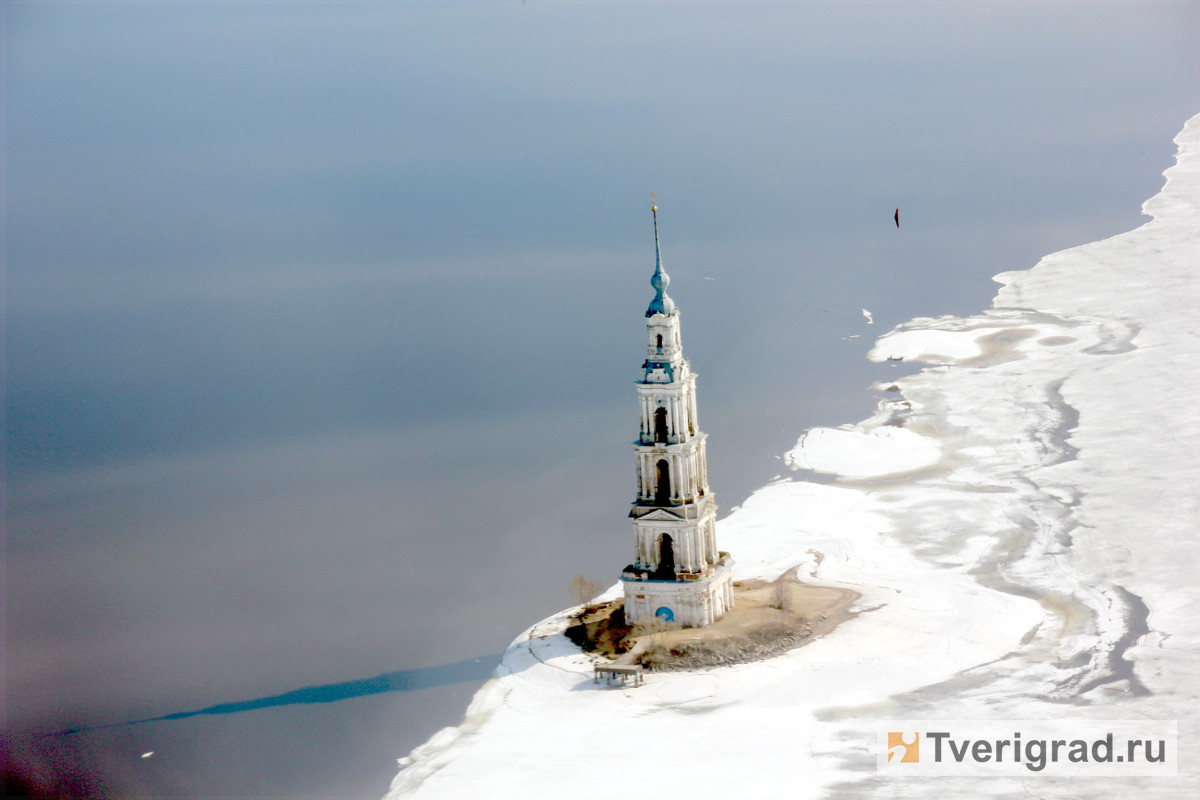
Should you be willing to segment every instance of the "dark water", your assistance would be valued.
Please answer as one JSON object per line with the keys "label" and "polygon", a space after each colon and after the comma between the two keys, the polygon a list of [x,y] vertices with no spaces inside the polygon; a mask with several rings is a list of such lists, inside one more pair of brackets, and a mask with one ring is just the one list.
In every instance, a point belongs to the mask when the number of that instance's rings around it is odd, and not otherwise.
{"label": "dark water", "polygon": [[[609,581],[628,560],[636,376],[653,256],[647,193],[658,192],[666,265],[699,382],[700,423],[710,436],[710,478],[725,512],[783,469],[779,457],[806,427],[860,420],[875,407],[869,384],[893,373],[862,358],[873,336],[912,316],[975,312],[990,302],[993,273],[1030,267],[1042,254],[1135,228],[1200,94],[1197,10],[1178,5],[1052,7],[999,3],[977,8],[899,3],[828,7],[690,5],[634,6],[453,3],[448,5],[7,5],[8,176],[6,768],[31,778],[118,796],[380,796],[398,758],[461,715],[480,680],[462,666],[498,652],[528,624],[569,604],[573,576]],[[371,681],[387,674],[424,675],[418,685]]]}

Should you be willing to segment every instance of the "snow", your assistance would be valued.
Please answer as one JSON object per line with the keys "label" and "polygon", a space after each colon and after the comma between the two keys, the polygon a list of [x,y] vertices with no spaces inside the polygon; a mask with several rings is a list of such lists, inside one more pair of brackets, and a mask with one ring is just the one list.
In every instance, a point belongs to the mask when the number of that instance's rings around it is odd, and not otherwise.
{"label": "snow", "polygon": [[[736,556],[736,578],[772,578],[796,564],[811,582],[859,590],[858,615],[818,641],[773,659],[703,672],[651,674],[641,689],[615,689],[592,684],[591,665],[561,634],[570,610],[537,624],[516,639],[458,727],[442,730],[402,762],[388,798],[522,797],[534,793],[579,799],[669,791],[704,798],[752,788],[792,797],[925,797],[929,784],[876,774],[876,734],[891,719],[1178,719],[1182,743],[1200,737],[1200,622],[1195,615],[1200,434],[1195,357],[1200,350],[1195,271],[1200,265],[1200,119],[1197,115],[1176,138],[1180,153],[1162,192],[1142,207],[1154,219],[1134,231],[1048,256],[1031,270],[1003,273],[992,309],[971,318],[916,319],[880,338],[870,357],[931,365],[901,380],[875,416],[855,425],[808,431],[788,457],[792,465],[839,475],[831,485],[788,479],[763,487],[718,526],[721,545]],[[949,796],[1172,797],[1200,795],[1200,774],[1193,762],[1181,760],[1177,779],[937,778],[936,789]]]}
{"label": "snow", "polygon": [[785,455],[788,463],[798,468],[856,477],[876,476],[905,472],[937,463],[941,457],[941,448],[937,441],[907,429],[896,427],[878,427],[871,430],[816,428],[803,435],[795,449]]}

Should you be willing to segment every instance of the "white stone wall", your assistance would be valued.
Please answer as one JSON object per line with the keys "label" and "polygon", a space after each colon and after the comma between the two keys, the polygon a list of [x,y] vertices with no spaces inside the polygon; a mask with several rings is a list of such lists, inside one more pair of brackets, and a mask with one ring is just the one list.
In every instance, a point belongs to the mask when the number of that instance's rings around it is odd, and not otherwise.
{"label": "white stone wall", "polygon": [[636,473],[639,502],[652,502],[656,496],[658,469],[658,461],[666,461],[670,479],[670,503],[675,504],[693,503],[710,494],[705,456],[704,434],[700,434],[684,446],[648,446],[636,445]]}
{"label": "white stone wall", "polygon": [[715,534],[715,504],[707,500],[702,503],[698,513],[690,519],[663,519],[659,516],[638,518],[633,521],[635,531],[636,563],[651,570],[657,569],[660,558],[660,540],[664,533],[671,536],[674,559],[677,570],[699,572],[718,562]]}
{"label": "white stone wall", "polygon": [[643,382],[638,384],[640,411],[640,432],[639,441],[643,444],[655,444],[655,411],[663,407],[667,412],[668,444],[678,444],[686,442],[700,431],[696,419],[695,380],[697,375],[686,370],[686,366],[677,372],[675,382]]}
{"label": "white stone wall", "polygon": [[732,574],[731,563],[728,559],[716,569],[712,577],[700,580],[679,582],[665,581],[650,581],[623,579],[625,599],[625,616],[628,623],[632,624],[644,618],[655,616],[661,607],[670,609],[675,622],[685,626],[698,627],[708,625],[720,618],[733,604]]}
{"label": "white stone wall", "polygon": [[[680,312],[676,310],[667,315],[655,314],[649,318],[647,324],[647,356],[648,360],[667,361],[682,359],[682,345],[680,331]],[[662,337],[662,348],[658,347],[658,336]]]}

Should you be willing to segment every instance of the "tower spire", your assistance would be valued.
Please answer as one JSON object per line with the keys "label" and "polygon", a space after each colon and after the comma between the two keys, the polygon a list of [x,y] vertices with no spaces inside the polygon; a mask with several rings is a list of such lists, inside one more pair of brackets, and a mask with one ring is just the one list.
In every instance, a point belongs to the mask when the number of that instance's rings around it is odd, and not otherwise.
{"label": "tower spire", "polygon": [[656,261],[655,270],[650,282],[656,293],[646,312],[646,317],[650,317],[656,314],[670,314],[675,308],[674,301],[665,293],[670,281],[669,277],[662,267],[661,251],[657,221],[657,206],[654,199],[656,194],[651,192],[655,247],[655,257]]}

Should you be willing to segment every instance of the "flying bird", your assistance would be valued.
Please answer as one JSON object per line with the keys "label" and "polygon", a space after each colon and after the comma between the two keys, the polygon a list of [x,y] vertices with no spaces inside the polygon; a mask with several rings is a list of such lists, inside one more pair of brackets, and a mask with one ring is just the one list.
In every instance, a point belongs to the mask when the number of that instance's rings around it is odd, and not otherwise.
{"label": "flying bird", "polygon": [[897,228],[900,226],[900,217],[899,210],[900,209],[896,208],[894,216],[895,224]]}

